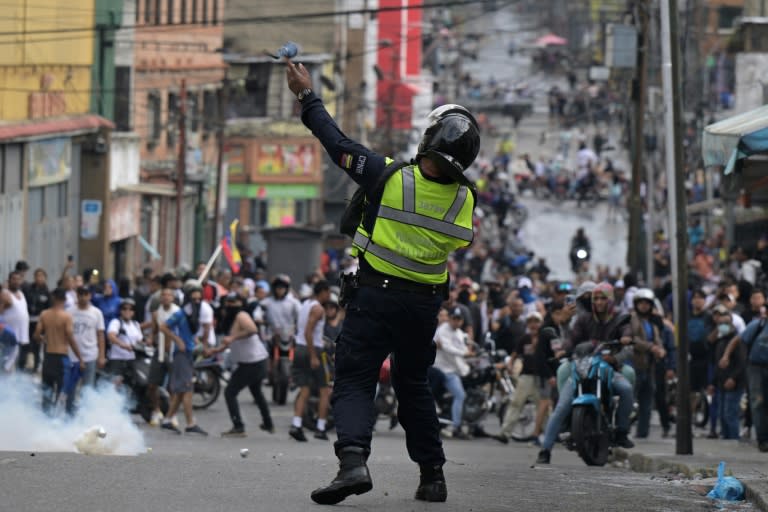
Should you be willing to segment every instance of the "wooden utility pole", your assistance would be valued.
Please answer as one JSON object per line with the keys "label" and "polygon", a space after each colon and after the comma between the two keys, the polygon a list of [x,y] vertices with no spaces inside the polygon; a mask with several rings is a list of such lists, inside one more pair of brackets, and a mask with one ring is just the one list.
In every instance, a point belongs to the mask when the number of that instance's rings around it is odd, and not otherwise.
{"label": "wooden utility pole", "polygon": [[[630,273],[636,276],[641,271],[640,258],[641,227],[643,212],[640,194],[642,180],[645,175],[643,158],[644,150],[644,123],[647,89],[647,79],[648,57],[647,53],[648,41],[648,5],[647,0],[642,0],[637,3],[636,9],[638,25],[637,70],[637,77],[633,80],[632,93],[635,108],[634,113],[632,136],[632,175],[630,196],[628,204],[629,216],[629,232],[627,262]],[[650,280],[650,276],[646,276],[646,281]]]}
{"label": "wooden utility pole", "polygon": [[686,202],[681,133],[682,113],[679,32],[677,0],[661,0],[662,54],[662,73],[665,108],[666,159],[668,188],[669,236],[671,250],[674,320],[677,332],[677,371],[678,379],[677,396],[676,451],[678,455],[693,454],[689,372],[688,364],[689,346],[687,327],[688,316],[686,239],[687,233]]}
{"label": "wooden utility pole", "polygon": [[179,124],[179,151],[177,160],[176,181],[176,208],[175,231],[175,266],[178,268],[181,263],[182,215],[182,205],[184,193],[186,166],[186,104],[187,100],[186,81],[182,78],[180,87]]}
{"label": "wooden utility pole", "polygon": [[221,197],[224,185],[224,163],[225,141],[226,114],[229,84],[229,80],[225,77],[222,82],[222,86],[218,93],[217,140],[218,145],[217,164],[217,176],[215,197],[214,226],[214,233],[212,239],[212,252],[218,246],[223,235],[223,231],[221,219]]}

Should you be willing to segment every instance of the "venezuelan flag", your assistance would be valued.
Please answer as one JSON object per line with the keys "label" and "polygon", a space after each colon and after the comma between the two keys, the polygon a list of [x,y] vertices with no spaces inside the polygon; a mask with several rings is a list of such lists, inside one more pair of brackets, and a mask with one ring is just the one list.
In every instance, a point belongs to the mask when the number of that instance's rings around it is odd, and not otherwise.
{"label": "venezuelan flag", "polygon": [[239,273],[242,260],[236,244],[236,236],[239,220],[235,219],[230,225],[229,231],[221,241],[222,250],[226,259],[234,274]]}

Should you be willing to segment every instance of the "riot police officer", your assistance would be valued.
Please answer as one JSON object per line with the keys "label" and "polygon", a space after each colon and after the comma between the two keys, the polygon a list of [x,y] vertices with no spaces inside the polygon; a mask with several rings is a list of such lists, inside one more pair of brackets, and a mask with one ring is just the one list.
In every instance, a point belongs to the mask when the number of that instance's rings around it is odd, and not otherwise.
{"label": "riot police officer", "polygon": [[424,501],[446,501],[447,490],[442,468],[445,461],[434,403],[427,381],[427,369],[435,359],[434,336],[439,308],[448,291],[447,258],[452,251],[469,245],[473,239],[472,218],[476,192],[464,173],[477,156],[481,144],[477,122],[468,110],[458,105],[443,105],[429,114],[427,127],[414,160],[393,170],[392,161],[347,138],[328,113],[319,97],[313,92],[311,78],[304,66],[287,61],[287,84],[301,103],[302,121],[320,141],[330,156],[366,193],[362,218],[353,234],[353,247],[359,260],[359,272],[345,285],[346,317],[336,347],[336,372],[332,401],[338,439],[334,449],[340,461],[340,471],[330,484],[311,493],[312,500],[321,504],[335,504],[354,494],[371,491],[372,483],[366,464],[376,415],[373,400],[380,367],[390,352],[394,353],[392,378],[399,402],[398,419],[405,430],[408,454],[420,467],[420,479],[415,498]]}

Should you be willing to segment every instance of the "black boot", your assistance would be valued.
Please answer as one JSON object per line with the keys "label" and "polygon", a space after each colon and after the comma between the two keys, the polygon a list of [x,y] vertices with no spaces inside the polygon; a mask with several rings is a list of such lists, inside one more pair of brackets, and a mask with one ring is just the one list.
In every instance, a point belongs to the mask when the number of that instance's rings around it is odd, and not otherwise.
{"label": "black boot", "polygon": [[340,468],[335,478],[328,486],[317,489],[311,493],[312,500],[319,504],[330,505],[339,503],[352,494],[362,494],[372,489],[372,481],[366,463],[369,452],[364,448],[353,446],[341,448],[337,454]]}
{"label": "black boot", "polygon": [[431,502],[445,502],[447,498],[447,488],[445,479],[441,465],[420,465],[420,482],[415,495],[416,500]]}
{"label": "black boot", "polygon": [[616,433],[615,444],[620,447],[627,449],[631,449],[635,446],[633,442],[628,438],[628,433],[623,431],[617,431]]}

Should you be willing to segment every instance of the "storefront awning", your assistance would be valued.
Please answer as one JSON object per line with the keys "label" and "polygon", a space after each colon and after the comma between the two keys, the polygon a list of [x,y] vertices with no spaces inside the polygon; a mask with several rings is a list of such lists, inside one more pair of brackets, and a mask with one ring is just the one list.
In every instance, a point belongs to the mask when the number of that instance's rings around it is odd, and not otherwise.
{"label": "storefront awning", "polygon": [[97,115],[89,114],[83,114],[41,119],[7,122],[0,122],[0,142],[6,142],[25,141],[58,136],[74,136],[86,133],[93,133],[103,128],[108,129],[114,129],[114,124],[110,121]]}
{"label": "storefront awning", "polygon": [[[129,184],[118,187],[117,191],[121,193],[133,193],[148,196],[154,196],[175,197],[177,194],[177,189],[175,185],[162,183],[138,183],[136,184]],[[195,187],[187,185],[184,186],[184,195],[187,196],[195,195],[197,193]]]}
{"label": "storefront awning", "polygon": [[721,121],[705,127],[702,140],[702,154],[705,166],[723,166],[725,174],[732,172],[736,164],[740,160],[756,154],[768,153],[768,104],[756,109]]}

